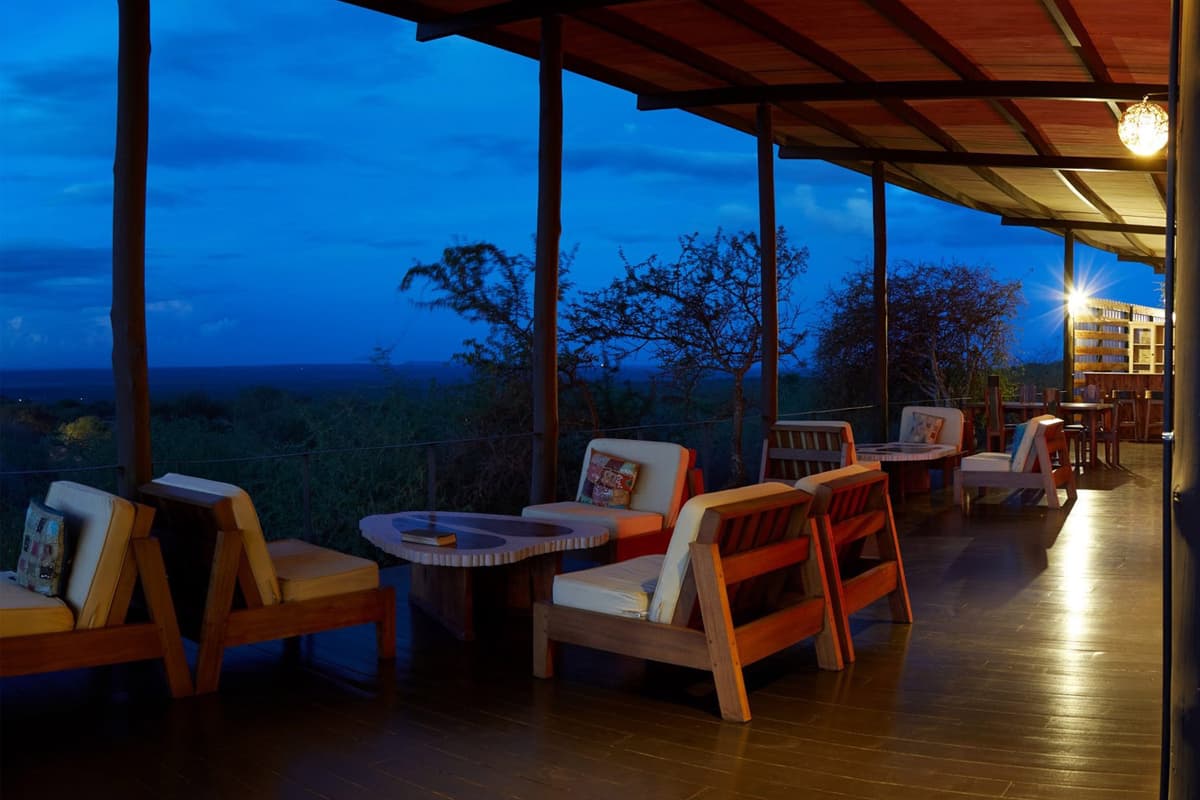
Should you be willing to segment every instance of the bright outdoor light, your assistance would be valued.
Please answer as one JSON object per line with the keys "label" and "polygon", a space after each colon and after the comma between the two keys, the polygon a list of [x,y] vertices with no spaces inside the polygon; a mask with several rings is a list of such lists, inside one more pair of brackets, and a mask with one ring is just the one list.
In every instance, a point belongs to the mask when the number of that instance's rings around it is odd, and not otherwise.
{"label": "bright outdoor light", "polygon": [[1068,311],[1073,319],[1083,313],[1087,307],[1088,298],[1087,294],[1078,290],[1071,290],[1068,295],[1067,300]]}
{"label": "bright outdoor light", "polygon": [[1168,115],[1164,109],[1145,98],[1124,111],[1118,125],[1118,135],[1125,146],[1135,154],[1146,156],[1156,153],[1166,144],[1168,136]]}

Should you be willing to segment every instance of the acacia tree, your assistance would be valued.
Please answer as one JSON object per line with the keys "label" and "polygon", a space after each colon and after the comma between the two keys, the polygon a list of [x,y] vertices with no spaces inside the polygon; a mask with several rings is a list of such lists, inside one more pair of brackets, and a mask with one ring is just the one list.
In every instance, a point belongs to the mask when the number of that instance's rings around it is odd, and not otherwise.
{"label": "acacia tree", "polygon": [[[713,237],[704,239],[697,232],[680,238],[680,255],[672,262],[663,262],[655,254],[640,263],[631,263],[621,251],[624,273],[603,289],[582,293],[579,300],[571,304],[564,315],[578,338],[584,342],[603,343],[618,361],[643,353],[649,354],[687,395],[706,376],[725,375],[732,379],[731,400],[732,431],[731,480],[741,482],[746,477],[742,450],[742,434],[747,405],[744,382],[751,367],[761,360],[762,328],[762,295],[760,249],[756,235],[747,231],[727,236],[719,228]],[[777,234],[779,301],[780,358],[793,360],[806,335],[797,322],[802,310],[793,300],[791,290],[796,278],[807,270],[808,249],[792,249],[782,227]]]}
{"label": "acacia tree", "polygon": [[[435,295],[430,299],[413,301],[420,307],[452,310],[464,319],[487,327],[483,338],[470,337],[462,342],[466,350],[453,356],[489,382],[495,400],[509,399],[498,404],[508,412],[519,408],[520,421],[528,424],[531,407],[530,383],[532,371],[533,321],[531,290],[535,268],[533,260],[524,254],[510,255],[493,244],[482,242],[445,247],[441,260],[426,264],[417,263],[406,271],[398,290],[408,293],[419,280],[430,285]],[[598,411],[585,370],[601,368],[601,359],[592,349],[580,343],[568,326],[559,326],[558,370],[560,387],[575,391],[583,404],[591,427],[599,428]],[[575,255],[573,251],[560,255],[559,303],[570,286],[566,278]]]}
{"label": "acacia tree", "polygon": [[[888,328],[889,390],[892,395],[941,401],[981,393],[987,372],[1010,362],[1014,340],[1012,321],[1023,304],[1020,281],[998,281],[990,267],[956,262],[936,264],[904,261],[894,266],[889,273],[889,324]],[[874,370],[872,269],[864,267],[843,277],[840,287],[833,288],[823,302],[821,320],[816,327],[818,341],[814,364],[833,402],[862,402],[871,383],[863,378]]]}

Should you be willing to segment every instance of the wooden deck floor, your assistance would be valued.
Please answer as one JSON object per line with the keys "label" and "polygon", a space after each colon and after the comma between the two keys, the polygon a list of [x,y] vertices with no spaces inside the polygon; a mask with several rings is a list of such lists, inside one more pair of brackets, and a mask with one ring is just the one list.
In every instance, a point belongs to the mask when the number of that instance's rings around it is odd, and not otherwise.
{"label": "wooden deck floor", "polygon": [[[916,619],[912,626],[892,625],[880,604],[856,615],[858,662],[841,673],[819,673],[809,642],[747,669],[753,720],[747,726],[720,722],[711,683],[703,674],[566,647],[560,677],[547,683],[531,678],[529,624],[519,619],[500,622],[477,643],[458,643],[400,600],[398,661],[382,676],[376,672],[372,631],[362,628],[309,637],[297,659],[285,659],[279,646],[241,648],[228,659],[220,694],[170,702],[154,665],[143,665],[15,679],[0,682],[0,793],[6,798],[58,797],[603,798],[607,800],[710,798],[1154,798],[1157,790],[1160,698],[1160,449],[1152,445],[1124,445],[1125,468],[1083,475],[1079,500],[1067,514],[988,501],[964,518],[940,491],[911,500],[901,513],[902,543]],[[407,569],[386,571],[403,593]]]}

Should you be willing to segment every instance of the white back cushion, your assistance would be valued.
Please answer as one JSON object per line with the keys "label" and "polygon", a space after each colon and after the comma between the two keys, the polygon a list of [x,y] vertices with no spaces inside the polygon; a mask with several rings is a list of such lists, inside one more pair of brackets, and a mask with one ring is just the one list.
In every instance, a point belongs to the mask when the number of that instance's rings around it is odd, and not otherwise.
{"label": "white back cushion", "polygon": [[913,413],[917,412],[934,416],[941,417],[944,421],[936,443],[952,445],[961,449],[962,445],[963,421],[963,413],[960,409],[932,406],[907,406],[903,408],[899,432],[901,441],[906,441],[913,424]]}
{"label": "white back cushion", "polygon": [[230,499],[235,522],[243,534],[244,547],[250,567],[264,604],[271,605],[279,603],[281,599],[281,592],[274,566],[267,548],[261,525],[252,501],[247,493],[236,485],[175,473],[170,473],[155,479],[155,483],[212,494]]}
{"label": "white back cushion", "polygon": [[594,439],[589,444],[585,455],[578,488],[574,500],[582,493],[587,474],[587,466],[594,450],[639,463],[640,467],[630,501],[630,509],[652,511],[662,515],[665,528],[674,524],[687,474],[689,455],[687,449],[675,443],[624,439]]}
{"label": "white back cushion", "polygon": [[1039,423],[1044,420],[1049,421],[1058,419],[1054,415],[1046,414],[1032,418],[1024,424],[1024,432],[1011,460],[1010,469],[1015,472],[1032,471],[1037,456],[1034,450],[1034,441],[1039,430]]}
{"label": "white back cushion", "polygon": [[690,544],[696,540],[700,531],[700,524],[705,512],[714,506],[791,491],[792,487],[785,484],[770,482],[697,495],[689,500],[680,511],[662,566],[650,606],[649,617],[650,621],[670,623],[673,619],[681,588],[690,564]]}
{"label": "white back cushion", "polygon": [[68,530],[75,539],[75,551],[64,599],[75,615],[75,629],[99,628],[106,625],[123,563],[129,546],[135,514],[134,505],[129,501],[99,489],[68,481],[57,481],[51,484],[45,499],[46,505],[63,513]]}

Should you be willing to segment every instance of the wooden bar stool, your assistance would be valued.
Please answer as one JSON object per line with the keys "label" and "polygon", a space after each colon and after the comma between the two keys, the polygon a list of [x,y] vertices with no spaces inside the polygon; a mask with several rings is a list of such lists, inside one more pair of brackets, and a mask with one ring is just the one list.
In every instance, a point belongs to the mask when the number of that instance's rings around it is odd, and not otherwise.
{"label": "wooden bar stool", "polygon": [[1151,429],[1155,429],[1155,434],[1161,436],[1164,424],[1164,407],[1162,391],[1151,391],[1146,407],[1146,417],[1142,422],[1142,439],[1148,441],[1151,435]]}

